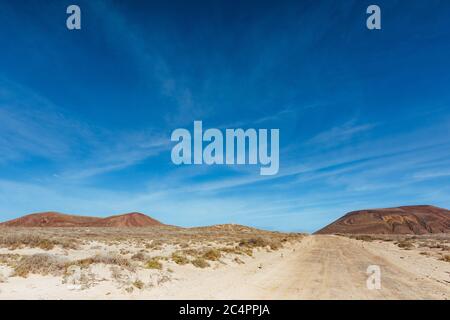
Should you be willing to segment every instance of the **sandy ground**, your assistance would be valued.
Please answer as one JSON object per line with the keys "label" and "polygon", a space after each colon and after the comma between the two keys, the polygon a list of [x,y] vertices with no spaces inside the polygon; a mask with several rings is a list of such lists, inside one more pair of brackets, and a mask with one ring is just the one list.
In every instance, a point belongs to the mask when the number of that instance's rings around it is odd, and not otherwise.
{"label": "sandy ground", "polygon": [[[368,242],[337,236],[306,236],[299,242],[290,243],[278,251],[256,250],[253,257],[241,257],[243,264],[232,262],[231,258],[226,258],[206,269],[198,269],[191,265],[170,265],[170,272],[153,270],[129,275],[137,277],[145,283],[152,283],[141,290],[134,290],[130,292],[108,280],[106,275],[109,269],[105,266],[97,265],[90,272],[104,277],[93,277],[94,283],[88,288],[71,287],[62,282],[60,277],[31,275],[27,278],[11,277],[0,285],[0,299],[450,299],[450,263],[438,260],[434,257],[422,255],[418,250],[406,250],[399,248],[391,242],[374,241]],[[379,265],[381,272],[381,289],[369,290],[366,283],[368,277],[366,270],[369,265]],[[7,272],[7,267],[1,267],[0,272]]]}

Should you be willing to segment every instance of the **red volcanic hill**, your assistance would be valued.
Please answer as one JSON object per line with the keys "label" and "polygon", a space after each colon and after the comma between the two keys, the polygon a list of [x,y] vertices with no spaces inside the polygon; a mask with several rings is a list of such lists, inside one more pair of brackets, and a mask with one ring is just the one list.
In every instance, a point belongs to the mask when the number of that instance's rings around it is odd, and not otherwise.
{"label": "red volcanic hill", "polygon": [[164,225],[156,220],[141,213],[131,213],[108,217],[104,218],[83,216],[69,215],[56,212],[45,212],[41,213],[36,213],[28,215],[12,220],[6,222],[0,223],[0,227],[79,227],[147,227],[149,226]]}
{"label": "red volcanic hill", "polygon": [[124,214],[120,215],[112,216],[102,219],[96,222],[94,222],[92,226],[107,227],[145,227],[149,226],[162,225],[162,223],[148,216],[141,213],[134,212],[132,213]]}
{"label": "red volcanic hill", "polygon": [[337,233],[358,234],[416,234],[445,233],[450,232],[450,211],[445,209],[427,205],[419,205],[417,206],[404,206],[395,208],[375,209],[363,210],[350,212],[317,232],[314,234],[333,234]]}

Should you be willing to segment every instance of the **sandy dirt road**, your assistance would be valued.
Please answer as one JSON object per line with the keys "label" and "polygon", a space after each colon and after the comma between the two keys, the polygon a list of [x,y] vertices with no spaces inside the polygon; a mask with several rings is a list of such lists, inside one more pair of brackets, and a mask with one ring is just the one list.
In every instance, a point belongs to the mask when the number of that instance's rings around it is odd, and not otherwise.
{"label": "sandy dirt road", "polygon": [[[448,263],[421,256],[418,252],[407,251],[399,249],[391,243],[369,243],[336,236],[308,236],[300,243],[290,248],[286,248],[279,252],[259,257],[238,268],[227,268],[212,271],[208,274],[203,274],[201,279],[192,275],[186,280],[173,283],[146,298],[167,298],[220,299],[450,299],[450,267]],[[369,290],[366,284],[367,276],[366,271],[369,265],[379,265],[381,270],[381,290]]]}
{"label": "sandy dirt road", "polygon": [[[442,274],[433,276],[434,269],[427,258],[419,257],[423,265],[418,267],[416,262],[415,270],[411,269],[408,263],[400,264],[389,256],[404,258],[411,253],[398,250],[398,252],[390,255],[381,247],[377,247],[377,245],[335,236],[312,236],[305,239],[301,247],[296,250],[289,263],[285,265],[283,272],[274,271],[270,274],[264,275],[265,284],[259,298],[295,299],[445,299],[450,297],[450,282],[445,282],[445,278],[450,281],[450,268],[442,262],[442,267],[447,269]],[[369,265],[379,265],[381,272],[381,290],[368,290],[366,283],[368,276],[366,272]]]}

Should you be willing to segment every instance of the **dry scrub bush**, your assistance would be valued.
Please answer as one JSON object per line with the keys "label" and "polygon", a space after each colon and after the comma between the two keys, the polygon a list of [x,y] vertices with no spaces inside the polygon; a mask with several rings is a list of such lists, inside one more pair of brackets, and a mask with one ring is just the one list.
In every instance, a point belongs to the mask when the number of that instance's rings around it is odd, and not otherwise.
{"label": "dry scrub bush", "polygon": [[140,252],[135,254],[131,257],[132,260],[137,261],[144,261],[148,258],[147,257],[144,253]]}
{"label": "dry scrub bush", "polygon": [[175,263],[180,265],[184,265],[189,263],[189,259],[185,256],[180,254],[181,253],[172,253],[171,258]]}
{"label": "dry scrub bush", "polygon": [[244,247],[250,247],[254,248],[259,247],[265,247],[269,245],[269,243],[265,240],[262,238],[250,238],[248,239],[244,239],[239,242],[239,246]]}
{"label": "dry scrub bush", "polygon": [[153,259],[148,260],[145,266],[146,266],[147,269],[153,269],[162,270],[163,265],[162,264],[159,260],[158,258],[151,258]]}
{"label": "dry scrub bush", "polygon": [[14,268],[17,264],[17,263],[21,258],[22,257],[18,254],[13,254],[7,253],[9,254],[0,254],[0,265],[5,265]]}
{"label": "dry scrub bush", "polygon": [[36,235],[26,235],[20,234],[18,235],[10,234],[1,238],[0,241],[1,246],[10,248],[11,249],[15,249],[23,247],[27,247],[34,248],[38,247],[44,250],[49,250],[53,249],[55,245],[54,242],[44,238],[42,238]]}
{"label": "dry scrub bush", "polygon": [[450,262],[450,255],[444,255],[441,259],[441,260],[446,262]]}
{"label": "dry scrub bush", "polygon": [[415,246],[410,242],[405,240],[401,240],[403,241],[400,241],[396,243],[399,248],[402,248],[406,250],[409,250]]}
{"label": "dry scrub bush", "polygon": [[243,253],[242,249],[238,247],[221,247],[223,248],[219,248],[219,250],[227,254],[233,254],[242,255]]}
{"label": "dry scrub bush", "polygon": [[201,258],[197,258],[191,261],[191,263],[196,267],[201,268],[205,268],[210,266],[208,262],[205,259]]}
{"label": "dry scrub bush", "polygon": [[221,254],[219,250],[215,249],[208,249],[202,256],[205,260],[216,261],[220,259],[221,258]]}
{"label": "dry scrub bush", "polygon": [[150,244],[146,244],[145,246],[147,249],[160,250],[164,244],[165,243],[161,240],[153,240]]}
{"label": "dry scrub bush", "polygon": [[56,238],[50,239],[40,236],[36,234],[22,234],[7,234],[0,237],[0,246],[9,248],[13,250],[21,247],[40,248],[44,250],[49,250],[53,249],[57,245],[62,247],[66,249],[73,249],[77,248],[77,243],[75,240],[65,239],[61,238],[61,239]]}
{"label": "dry scrub bush", "polygon": [[373,241],[375,239],[371,236],[367,235],[353,235],[349,237],[352,239],[359,240],[369,242]]}
{"label": "dry scrub bush", "polygon": [[282,242],[283,241],[278,241],[274,240],[269,243],[269,246],[271,250],[277,250],[283,247]]}
{"label": "dry scrub bush", "polygon": [[144,287],[144,283],[140,280],[137,280],[133,282],[133,284],[136,288],[141,289],[145,288]]}
{"label": "dry scrub bush", "polygon": [[130,268],[132,267],[129,261],[126,259],[117,255],[96,255],[96,256],[74,261],[67,264],[66,266],[75,265],[76,265],[82,268],[86,268],[93,264],[97,264],[116,265],[121,267]]}
{"label": "dry scrub bush", "polygon": [[53,255],[43,254],[35,254],[30,256],[24,256],[18,263],[14,269],[13,276],[26,277],[31,273],[33,274],[48,275],[61,275],[65,272],[66,264]]}
{"label": "dry scrub bush", "polygon": [[235,257],[234,259],[234,263],[235,262],[239,264],[245,264],[245,262],[238,257]]}
{"label": "dry scrub bush", "polygon": [[289,241],[285,238],[281,239],[275,239],[267,240],[260,237],[256,238],[253,238],[243,239],[239,242],[239,246],[241,247],[252,248],[261,248],[268,247],[273,250],[277,250],[283,247],[283,242]]}

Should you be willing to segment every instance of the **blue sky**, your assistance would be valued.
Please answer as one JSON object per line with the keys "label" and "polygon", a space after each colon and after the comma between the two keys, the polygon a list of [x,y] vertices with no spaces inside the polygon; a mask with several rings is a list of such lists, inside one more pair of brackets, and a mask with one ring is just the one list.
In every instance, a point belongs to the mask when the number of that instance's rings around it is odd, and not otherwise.
{"label": "blue sky", "polygon": [[[351,210],[414,204],[430,204],[450,208],[450,3],[446,1],[199,1],[10,1],[0,0],[0,221],[34,212],[54,210],[69,213],[104,216],[138,210],[170,224],[189,226],[223,223],[238,223],[263,228],[290,231],[314,231]],[[204,128],[280,128],[280,170],[277,176],[259,176],[259,166],[175,166],[171,161],[171,132],[177,128],[192,129],[194,120],[202,120]],[[82,9],[82,31],[68,31],[65,25],[67,5],[77,3]],[[369,31],[365,26],[367,5],[377,3],[382,9],[382,31]]]}

